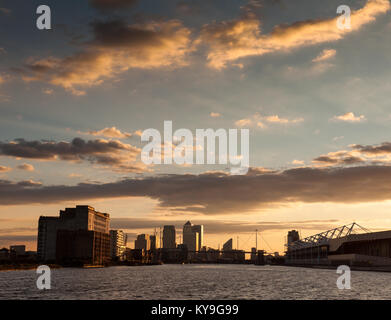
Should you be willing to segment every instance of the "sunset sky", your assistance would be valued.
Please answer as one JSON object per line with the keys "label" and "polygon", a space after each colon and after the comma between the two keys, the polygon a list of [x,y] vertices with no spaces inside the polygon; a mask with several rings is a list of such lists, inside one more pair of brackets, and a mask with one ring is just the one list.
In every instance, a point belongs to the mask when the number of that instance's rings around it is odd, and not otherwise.
{"label": "sunset sky", "polygon": [[[152,233],[153,228],[173,223],[180,229],[187,220],[205,225],[205,245],[216,248],[231,237],[245,250],[255,246],[255,229],[260,230],[259,246],[269,252],[283,252],[287,230],[297,229],[305,236],[355,221],[371,230],[391,229],[391,8],[389,0],[338,1],[290,0],[92,0],[44,1],[52,11],[52,30],[38,30],[36,9],[42,1],[0,0],[0,247],[23,243],[35,251],[39,215],[58,215],[59,210],[79,204],[87,204],[111,215],[111,227],[126,230],[132,243],[138,233]],[[250,169],[247,175],[231,175],[227,165],[145,165],[140,158],[142,131],[152,127],[162,132],[164,120],[172,120],[174,129],[250,129]],[[351,7],[351,30],[337,29],[337,7],[342,4]]]}

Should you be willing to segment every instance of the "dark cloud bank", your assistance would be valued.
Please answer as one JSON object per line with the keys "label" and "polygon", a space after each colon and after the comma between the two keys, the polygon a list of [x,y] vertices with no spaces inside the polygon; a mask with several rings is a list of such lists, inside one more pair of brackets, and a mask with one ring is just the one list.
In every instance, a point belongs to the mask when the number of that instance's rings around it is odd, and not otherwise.
{"label": "dark cloud bank", "polygon": [[232,176],[219,172],[206,173],[198,175],[165,175],[150,177],[125,179],[120,181],[108,183],[96,184],[83,183],[75,186],[56,185],[52,186],[28,186],[4,180],[0,181],[0,205],[17,205],[37,203],[55,203],[61,201],[83,201],[95,199],[122,197],[146,197],[158,200],[161,208],[173,208],[178,212],[196,212],[206,214],[241,213],[273,206],[287,204],[300,201],[309,203],[320,202],[353,203],[379,201],[391,199],[391,166],[363,166],[344,168],[301,168],[291,169],[280,172],[267,172],[255,168],[251,169],[247,175],[241,176]]}

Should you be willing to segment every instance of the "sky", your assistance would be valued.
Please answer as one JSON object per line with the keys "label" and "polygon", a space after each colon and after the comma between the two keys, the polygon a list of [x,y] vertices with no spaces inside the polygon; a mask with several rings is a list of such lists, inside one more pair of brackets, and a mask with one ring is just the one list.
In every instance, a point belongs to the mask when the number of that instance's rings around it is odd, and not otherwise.
{"label": "sky", "polygon": [[[36,26],[38,1],[0,0],[0,247],[25,243],[31,251],[36,249],[37,223],[40,215],[56,216],[63,208],[87,204],[110,215],[112,228],[123,229],[129,234],[130,246],[138,233],[149,233],[166,224],[175,224],[179,233],[186,221],[205,224],[205,245],[216,248],[232,237],[235,245],[247,250],[255,246],[255,230],[258,229],[258,247],[270,252],[283,252],[287,230],[296,229],[306,236],[355,221],[373,231],[390,229],[391,179],[391,96],[391,21],[389,0],[330,1],[298,0],[185,0],[94,0],[44,1],[51,10],[51,30],[39,30]],[[145,129],[153,128],[162,132],[164,121],[172,121],[174,129],[249,129],[250,169],[246,175],[231,175],[228,165],[147,165],[141,161],[141,150],[145,145],[140,136]],[[337,9],[343,3],[351,8],[351,29],[340,30],[337,26]]]}

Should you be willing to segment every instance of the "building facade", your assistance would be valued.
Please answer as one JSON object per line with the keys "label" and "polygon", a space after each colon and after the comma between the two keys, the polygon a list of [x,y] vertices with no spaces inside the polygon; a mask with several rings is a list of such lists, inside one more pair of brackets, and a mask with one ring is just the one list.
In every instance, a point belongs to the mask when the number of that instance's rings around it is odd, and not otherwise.
{"label": "building facade", "polygon": [[110,254],[112,259],[122,259],[125,253],[127,241],[127,235],[121,230],[110,230]]}
{"label": "building facade", "polygon": [[171,225],[165,225],[163,231],[163,248],[166,249],[175,249],[176,247],[176,233],[175,226]]}
{"label": "building facade", "polygon": [[148,234],[140,234],[142,235],[138,235],[136,240],[135,241],[135,249],[138,250],[142,250],[149,251],[151,246],[150,245],[150,238]]}
{"label": "building facade", "polygon": [[183,227],[183,244],[187,246],[189,252],[190,251],[194,251],[198,252],[203,246],[203,226],[201,225],[192,225],[190,221],[188,221]]}
{"label": "building facade", "polygon": [[110,223],[109,214],[97,212],[93,207],[85,205],[81,206],[80,205],[73,208],[66,208],[65,210],[61,210],[59,217],[48,217],[42,216],[39,218],[38,229],[37,252],[39,261],[55,261],[57,257],[56,251],[57,249],[57,234],[59,230],[76,231],[80,230],[98,232],[104,234],[109,235],[109,225]]}
{"label": "building facade", "polygon": [[110,261],[110,234],[87,230],[63,230],[59,229],[57,233],[56,252],[56,261],[62,265],[103,265]]}

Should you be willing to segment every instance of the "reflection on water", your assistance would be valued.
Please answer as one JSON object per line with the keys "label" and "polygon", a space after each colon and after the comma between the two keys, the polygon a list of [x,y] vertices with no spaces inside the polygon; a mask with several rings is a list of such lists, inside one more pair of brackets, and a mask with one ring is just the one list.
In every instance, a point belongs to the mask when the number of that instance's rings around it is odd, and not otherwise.
{"label": "reflection on water", "polygon": [[336,284],[337,277],[336,270],[326,270],[273,266],[231,265],[163,265],[161,266],[124,267],[114,267],[98,269],[80,269],[68,268],[52,270],[52,290],[41,291],[36,288],[37,275],[34,270],[0,272],[0,299],[391,299],[391,273],[381,273],[352,271],[352,290],[338,290]]}

